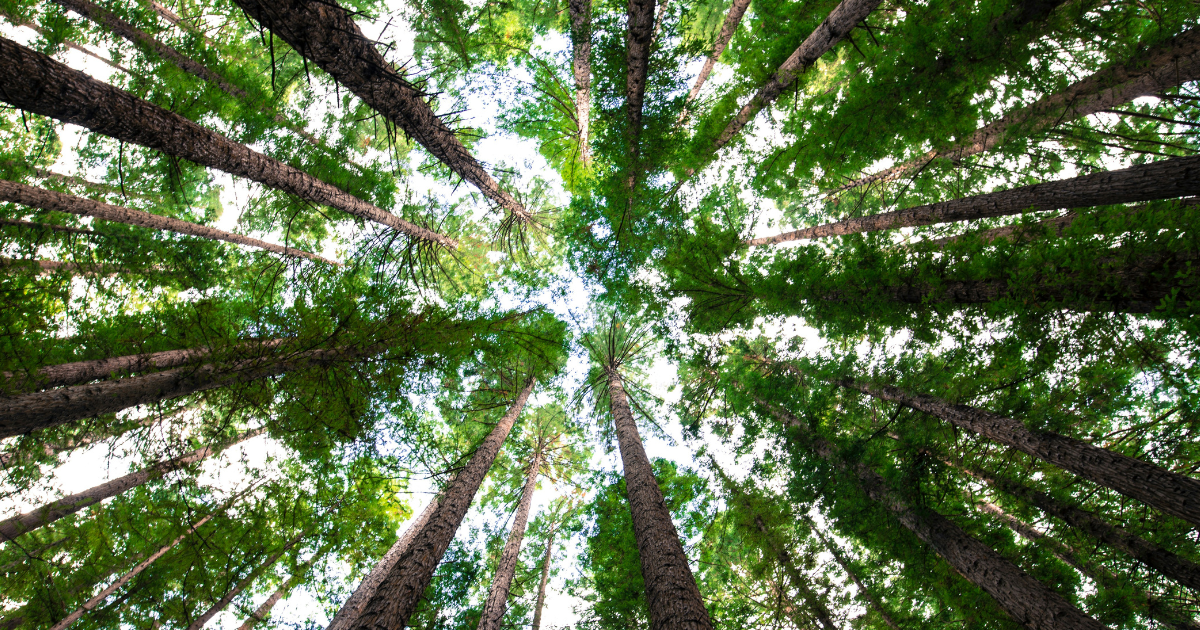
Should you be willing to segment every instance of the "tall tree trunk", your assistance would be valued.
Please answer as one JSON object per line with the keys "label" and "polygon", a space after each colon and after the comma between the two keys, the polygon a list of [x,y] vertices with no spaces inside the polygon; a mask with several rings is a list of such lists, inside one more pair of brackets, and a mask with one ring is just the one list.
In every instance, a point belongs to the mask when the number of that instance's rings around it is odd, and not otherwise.
{"label": "tall tree trunk", "polygon": [[66,66],[49,57],[0,37],[0,98],[19,108],[81,126],[116,139],[140,145],[251,180],[317,204],[330,206],[361,218],[380,223],[419,240],[437,243],[450,249],[457,246],[453,240],[404,220],[295,168],[268,157],[189,120]]}
{"label": "tall tree trunk", "polygon": [[627,52],[626,97],[625,105],[627,118],[631,160],[631,169],[635,169],[640,156],[639,142],[642,125],[643,109],[652,34],[654,26],[655,8],[656,0],[628,0],[626,39]]}
{"label": "tall tree trunk", "polygon": [[774,102],[792,83],[822,56],[845,38],[856,25],[867,17],[879,4],[881,0],[843,0],[784,62],[758,92],[734,117],[718,137],[713,148],[714,152],[727,145],[760,110]]}
{"label": "tall tree trunk", "polygon": [[1200,30],[1193,28],[1148,50],[1137,53],[1127,63],[1113,65],[1071,85],[1061,92],[1046,96],[979,129],[972,135],[955,144],[930,151],[920,157],[853,181],[829,191],[830,195],[878,181],[890,180],[923,168],[935,159],[956,161],[990,150],[1003,141],[1011,131],[1035,133],[1069,121],[1107,110],[1130,102],[1139,97],[1157,94],[1187,82],[1200,79]]}
{"label": "tall tree trunk", "polygon": [[1167,550],[1133,533],[1109,523],[1092,513],[1057,499],[1051,495],[1021,484],[997,478],[979,469],[942,459],[948,465],[1005,493],[1023,500],[1049,515],[1058,518],[1072,527],[1138,560],[1168,578],[1186,587],[1200,591],[1200,565]]}
{"label": "tall tree trunk", "polygon": [[305,562],[297,567],[296,571],[253,612],[245,620],[238,630],[249,630],[256,624],[265,620],[273,608],[299,582],[316,561],[326,553],[328,549],[321,549],[316,552]]}
{"label": "tall tree trunk", "polygon": [[611,412],[620,450],[633,525],[641,563],[652,630],[709,630],[713,627],[682,547],[681,542],[643,446],[620,375],[611,366],[608,370],[608,388]]}
{"label": "tall tree trunk", "polygon": [[590,141],[590,101],[591,67],[590,61],[591,51],[591,0],[568,0],[569,17],[571,25],[571,36],[573,47],[572,67],[576,89],[575,96],[576,119],[578,123],[581,160],[585,165],[591,162]]}
{"label": "tall tree trunk", "polygon": [[834,556],[835,560],[857,586],[859,592],[868,603],[892,630],[900,630],[899,625],[870,588],[864,582],[833,540],[829,540],[808,515],[804,514],[802,518],[822,543],[825,548]]}
{"label": "tall tree trunk", "polygon": [[535,606],[531,630],[541,630],[541,624],[542,614],[544,607],[554,542],[557,524],[550,527],[550,529],[544,557],[538,593]]}
{"label": "tall tree trunk", "polygon": [[711,52],[700,72],[695,83],[685,101],[685,108],[678,117],[680,122],[687,116],[686,108],[697,96],[721,55],[737,30],[741,20],[749,5],[750,0],[733,0]]}
{"label": "tall tree trunk", "polygon": [[[1032,431],[1021,421],[965,405],[954,405],[933,396],[910,393],[895,387],[860,383],[850,379],[829,379],[837,385],[932,415],[962,429],[968,430],[1052,464],[1099,485],[1110,488],[1169,514],[1185,520],[1195,526],[1200,526],[1200,481],[1165,469],[1076,439],[1050,432]],[[794,366],[783,364],[790,373],[803,374]]]}
{"label": "tall tree trunk", "polygon": [[475,452],[466,466],[449,486],[428,522],[415,536],[411,545],[396,563],[350,627],[356,630],[400,630],[404,628],[432,579],[433,574],[460,525],[479,487],[526,402],[535,384],[531,378],[496,426]]}
{"label": "tall tree trunk", "polygon": [[1148,164],[930,204],[860,217],[856,217],[772,236],[747,240],[745,244],[753,246],[824,237],[1012,215],[1036,211],[1078,208],[1191,196],[1200,193],[1200,155],[1162,160]]}
{"label": "tall tree trunk", "polygon": [[540,443],[530,466],[510,531],[495,573],[488,596],[484,604],[478,630],[501,630],[503,617],[507,609],[507,601],[512,580],[515,573],[542,461],[542,447]]}
{"label": "tall tree trunk", "polygon": [[803,597],[807,606],[825,630],[838,630],[832,619],[832,615],[820,596],[812,589],[807,578],[800,573],[787,549],[782,545],[760,515],[754,514],[754,525],[764,537],[780,565]]}
{"label": "tall tree trunk", "polygon": [[785,427],[802,436],[815,454],[839,470],[856,478],[858,484],[870,498],[895,515],[901,524],[929,546],[961,575],[987,592],[1012,619],[1031,630],[1104,629],[1104,625],[1080,611],[1055,592],[1014,565],[995,551],[968,534],[937,512],[911,504],[901,495],[888,486],[883,477],[866,465],[847,462],[834,444],[813,433],[808,426],[787,412],[756,397],[757,402],[772,413]]}
{"label": "tall tree trunk", "polygon": [[305,258],[341,267],[339,263],[299,249],[283,246],[170,217],[162,216],[143,211],[122,207],[0,179],[0,201],[7,201],[45,210],[62,212],[82,216],[89,216],[110,221],[226,242],[263,249],[283,255]]}
{"label": "tall tree trunk", "polygon": [[393,567],[408,550],[417,534],[422,530],[436,511],[442,496],[440,494],[434,497],[418,517],[411,522],[404,533],[364,579],[342,606],[325,630],[348,630],[358,618],[365,606],[370,600],[381,583],[390,573]]}
{"label": "tall tree trunk", "polygon": [[530,216],[527,210],[495,182],[415,89],[382,57],[373,43],[365,38],[346,10],[334,2],[320,2],[316,0],[236,0],[238,5],[251,17],[279,36],[299,53],[322,69],[415,140],[433,155],[466,180],[472,183],[487,197],[523,221]]}
{"label": "tall tree trunk", "polygon": [[0,542],[11,540],[23,534],[40,528],[76,512],[171,472],[200,461],[219,451],[257,436],[265,432],[265,427],[244,433],[228,444],[202,447],[178,457],[156,463],[137,471],[42,506],[32,511],[0,521]]}
{"label": "tall tree trunk", "polygon": [[307,532],[302,532],[290,541],[281,549],[269,557],[261,564],[253,569],[220,599],[188,626],[186,630],[200,630],[214,617],[221,612],[247,587],[265,571],[275,564],[283,554],[296,545],[306,536]]}

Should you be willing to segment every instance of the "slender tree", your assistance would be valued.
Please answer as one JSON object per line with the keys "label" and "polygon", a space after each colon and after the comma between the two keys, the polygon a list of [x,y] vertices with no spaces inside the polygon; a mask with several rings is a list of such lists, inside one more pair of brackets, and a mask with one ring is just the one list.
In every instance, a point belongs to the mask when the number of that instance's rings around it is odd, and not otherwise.
{"label": "slender tree", "polygon": [[817,619],[821,627],[827,630],[838,630],[827,605],[808,583],[808,579],[800,573],[790,553],[763,519],[757,512],[753,517],[754,525],[767,543],[770,551],[776,558],[779,564],[804,599],[807,607]]}
{"label": "slender tree", "polygon": [[578,124],[581,162],[588,164],[591,160],[590,138],[591,64],[591,0],[568,0],[568,8],[571,27],[572,51],[572,70],[576,87],[575,98],[576,119]]}
{"label": "slender tree", "polygon": [[642,126],[643,109],[655,12],[655,0],[629,0],[627,9],[626,52],[627,71],[626,76],[625,102],[631,163],[635,169],[640,155],[639,142]]}
{"label": "slender tree", "polygon": [[290,576],[258,607],[248,616],[238,630],[249,630],[259,623],[266,620],[274,606],[280,601],[303,579],[305,575],[318,560],[325,555],[328,550],[324,548],[312,554],[309,559],[297,567],[294,573]]}
{"label": "slender tree", "polygon": [[802,514],[801,517],[818,538],[825,549],[831,553],[838,564],[856,585],[859,593],[892,630],[899,630],[900,626],[888,611],[875,593],[863,580],[856,569],[852,566],[834,541],[830,541],[808,514]]}
{"label": "slender tree", "polygon": [[69,234],[91,235],[96,233],[89,229],[35,222],[13,219],[0,219],[0,225],[6,225],[26,228],[39,231],[59,232]]}
{"label": "slender tree", "polygon": [[712,71],[723,52],[737,30],[742,18],[749,6],[751,0],[733,0],[716,40],[709,55],[685,101],[685,109],[680,113],[679,122],[683,121],[687,115],[686,106],[697,97],[703,85]]}
{"label": "slender tree", "polygon": [[[289,550],[305,538],[308,532],[302,532],[289,541],[279,550],[270,556],[240,580],[223,596],[188,626],[187,630],[200,630],[214,617],[221,612],[256,579],[264,572],[271,567]],[[314,554],[315,557],[321,554]]]}
{"label": "slender tree", "polygon": [[534,610],[534,614],[531,626],[531,630],[540,630],[541,626],[542,615],[545,603],[546,594],[553,551],[554,540],[558,524],[557,522],[552,524],[549,531],[545,554],[544,555],[537,597]]}

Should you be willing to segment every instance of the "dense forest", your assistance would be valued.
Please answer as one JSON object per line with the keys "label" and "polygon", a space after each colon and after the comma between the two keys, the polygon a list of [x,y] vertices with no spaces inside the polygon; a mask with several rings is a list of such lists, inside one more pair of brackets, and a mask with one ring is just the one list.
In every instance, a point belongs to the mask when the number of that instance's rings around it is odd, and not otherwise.
{"label": "dense forest", "polygon": [[429,629],[1200,630],[1200,98],[1200,2],[1185,0],[0,0],[0,630]]}

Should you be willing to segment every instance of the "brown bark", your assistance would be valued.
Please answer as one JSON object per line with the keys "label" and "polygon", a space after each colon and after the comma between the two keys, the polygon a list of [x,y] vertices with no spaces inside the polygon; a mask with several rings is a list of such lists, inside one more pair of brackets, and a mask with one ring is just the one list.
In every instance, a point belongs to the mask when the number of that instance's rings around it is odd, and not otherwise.
{"label": "brown bark", "polygon": [[626,39],[627,51],[626,100],[625,105],[626,109],[631,156],[631,168],[635,169],[640,155],[639,142],[642,126],[643,108],[655,12],[655,0],[628,0]]}
{"label": "brown bark", "polygon": [[296,571],[253,612],[245,620],[238,630],[249,630],[256,624],[265,620],[273,608],[300,580],[304,575],[327,550],[323,549],[313,554],[310,558],[298,567]]}
{"label": "brown bark", "polygon": [[200,630],[214,617],[222,611],[247,587],[265,571],[275,564],[283,554],[300,542],[305,536],[307,532],[303,532],[287,543],[278,551],[270,556],[261,564],[252,570],[222,597],[188,626],[186,630]]}
{"label": "brown bark", "polygon": [[380,54],[373,43],[365,38],[346,10],[334,2],[319,2],[315,0],[237,0],[237,4],[251,17],[262,24],[389,120],[463,178],[474,185],[487,197],[520,219],[526,220],[530,214],[520,203],[498,185],[424,100],[423,95],[411,86]]}
{"label": "brown bark", "polygon": [[1003,141],[1014,130],[1032,133],[1125,104],[1141,96],[1153,95],[1200,78],[1200,30],[1191,29],[1148,50],[1135,54],[1129,62],[1110,66],[1068,87],[1061,92],[1046,96],[979,129],[969,137],[952,145],[928,152],[920,157],[848,183],[830,191],[830,195],[874,182],[891,180],[923,168],[935,159],[959,160],[990,150]]}
{"label": "brown bark", "polygon": [[679,120],[682,121],[687,116],[686,105],[695,99],[714,67],[716,63],[737,30],[741,20],[749,5],[750,0],[733,0],[711,52],[700,72],[696,81],[685,101],[685,109],[680,115]]}
{"label": "brown bark", "polygon": [[576,89],[575,98],[576,116],[580,137],[581,161],[586,164],[590,163],[590,101],[591,67],[590,63],[591,49],[591,0],[568,0],[569,15],[573,48],[572,67]]}
{"label": "brown bark", "polygon": [[532,621],[531,630],[540,630],[541,626],[542,613],[544,606],[550,568],[550,563],[552,559],[554,541],[556,525],[551,527],[544,557],[539,588],[534,611],[534,616]]}
{"label": "brown bark", "polygon": [[540,444],[526,475],[526,479],[510,531],[486,600],[477,630],[500,630],[507,607],[507,601],[511,585],[516,569],[542,461],[542,450]]}
{"label": "brown bark", "polygon": [[615,369],[608,368],[608,388],[611,412],[620,450],[629,504],[641,563],[652,630],[709,630],[713,627],[682,547],[681,542],[643,446],[621,378]]}
{"label": "brown bark", "polygon": [[11,219],[0,219],[0,225],[5,225],[21,227],[42,231],[48,231],[61,232],[71,234],[95,234],[92,230],[67,226],[49,224]]}
{"label": "brown bark", "polygon": [[339,263],[299,249],[283,246],[170,217],[162,216],[143,211],[122,207],[0,179],[0,201],[7,201],[45,210],[62,212],[82,216],[90,216],[104,220],[232,243],[249,247],[254,247],[289,256],[305,258],[341,267]]}
{"label": "brown bark", "polygon": [[432,579],[434,572],[460,525],[476,493],[518,416],[521,412],[535,384],[531,379],[492,431],[475,452],[466,466],[449,486],[427,524],[416,533],[410,547],[404,552],[378,587],[350,628],[357,630],[399,630],[404,628]]}
{"label": "brown bark", "polygon": [[784,62],[758,92],[734,117],[716,140],[713,150],[718,150],[727,145],[760,110],[774,102],[789,86],[824,54],[845,38],[856,25],[863,20],[877,7],[881,0],[843,0]]}
{"label": "brown bark", "polygon": [[1021,570],[991,548],[979,541],[937,512],[911,504],[897,492],[876,472],[864,464],[855,464],[845,461],[835,445],[812,433],[808,426],[784,410],[757,399],[760,405],[766,408],[785,426],[802,435],[815,454],[856,479],[859,485],[870,498],[892,513],[900,523],[928,545],[958,573],[987,592],[1012,619],[1031,630],[1101,629],[1105,626],[1077,609],[1055,592]]}
{"label": "brown bark", "polygon": [[295,168],[268,157],[189,120],[66,66],[49,57],[0,37],[0,98],[19,108],[81,126],[116,139],[140,145],[251,180],[317,204],[331,206],[355,216],[380,223],[415,238],[452,248],[457,245],[453,240],[404,220]]}
{"label": "brown bark", "polygon": [[829,540],[807,514],[801,516],[827,550],[834,556],[835,560],[857,586],[859,592],[892,630],[900,630],[898,624],[871,589],[867,586],[843,554],[834,541]]}
{"label": "brown bark", "polygon": [[930,204],[860,217],[848,218],[837,222],[806,228],[769,237],[750,239],[744,242],[752,246],[841,235],[1012,215],[1036,211],[1078,208],[1183,197],[1200,194],[1200,156],[1167,159],[1148,164]]}
{"label": "brown bark", "polygon": [[21,535],[40,528],[106,499],[118,495],[171,472],[201,461],[221,450],[262,434],[266,428],[261,428],[244,433],[228,444],[206,446],[177,457],[155,463],[147,467],[42,506],[32,511],[0,521],[0,542],[12,540]]}
{"label": "brown bark", "polygon": [[838,630],[832,619],[832,615],[820,597],[811,587],[808,579],[799,572],[789,552],[776,538],[774,534],[759,515],[755,513],[754,520],[755,525],[768,543],[772,552],[792,583],[804,599],[807,606],[825,630]]}

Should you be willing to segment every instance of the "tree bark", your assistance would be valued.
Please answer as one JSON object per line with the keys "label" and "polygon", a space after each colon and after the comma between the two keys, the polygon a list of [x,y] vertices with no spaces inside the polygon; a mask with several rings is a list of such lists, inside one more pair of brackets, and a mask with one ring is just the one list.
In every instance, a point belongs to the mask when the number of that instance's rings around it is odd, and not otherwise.
{"label": "tree bark", "polygon": [[542,461],[542,450],[539,445],[530,466],[510,531],[493,579],[488,596],[484,604],[478,630],[501,630],[503,617],[507,609],[507,601],[512,580],[515,573]]}
{"label": "tree bark", "polygon": [[575,98],[576,116],[580,137],[581,160],[585,165],[591,162],[590,146],[590,101],[591,67],[590,61],[591,49],[591,0],[568,0],[569,17],[571,25],[571,36],[573,47],[572,67],[576,89]]}
{"label": "tree bark", "polygon": [[550,564],[552,557],[556,525],[551,527],[545,552],[538,593],[536,601],[532,623],[531,630],[541,630],[541,623],[542,613],[544,606],[550,568]]}
{"label": "tree bark", "polygon": [[845,184],[825,193],[830,195],[878,181],[886,181],[923,168],[935,159],[957,161],[990,150],[1000,143],[1015,129],[1033,133],[1128,103],[1139,97],[1156,94],[1190,81],[1200,79],[1200,30],[1191,29],[1148,50],[1137,54],[1127,63],[1113,65],[1070,86],[1061,92],[1046,96],[979,129],[969,137],[955,144],[928,152],[920,157]]}
{"label": "tree bark", "polygon": [[756,401],[773,415],[786,427],[801,435],[815,454],[839,470],[856,478],[858,484],[870,498],[895,515],[902,525],[927,544],[958,573],[987,592],[1012,619],[1031,630],[1104,629],[1104,625],[1080,611],[1055,592],[964,531],[939,513],[920,506],[914,506],[889,486],[882,476],[864,464],[853,464],[844,460],[838,448],[818,435],[789,413],[755,396]]}
{"label": "tree bark", "polygon": [[774,533],[766,524],[759,514],[754,514],[754,524],[767,541],[778,562],[800,593],[808,607],[825,630],[838,630],[832,619],[832,615],[818,594],[809,586],[807,578],[800,573],[787,549],[775,538]]}
{"label": "tree bark", "polygon": [[405,627],[429,584],[437,567],[460,525],[479,487],[526,402],[535,384],[531,378],[500,421],[472,456],[466,467],[449,486],[427,524],[416,533],[410,547],[404,552],[378,587],[350,628],[357,630],[400,630]]}
{"label": "tree bark", "polygon": [[608,370],[608,388],[612,415],[621,455],[631,515],[641,563],[652,630],[709,630],[713,627],[682,547],[681,542],[643,446],[620,375],[611,366]]}
{"label": "tree bark", "polygon": [[642,125],[644,99],[655,13],[655,0],[628,0],[626,39],[627,51],[626,100],[625,104],[627,117],[631,159],[631,168],[635,169],[640,155],[639,142]]}
{"label": "tree bark", "polygon": [[265,620],[273,608],[299,581],[304,575],[327,550],[323,549],[313,554],[310,558],[297,568],[296,572],[292,575],[257,608],[243,623],[237,630],[249,630],[256,624]]}
{"label": "tree bark", "polygon": [[828,539],[807,514],[803,514],[802,518],[816,535],[826,549],[834,556],[835,560],[853,581],[864,598],[892,630],[900,630],[898,624],[871,589],[866,585],[834,542]]}
{"label": "tree bark", "polygon": [[0,179],[0,201],[7,201],[45,210],[62,212],[82,216],[90,216],[104,220],[232,243],[249,247],[254,247],[289,256],[305,258],[341,267],[339,263],[299,249],[283,246],[170,217],[162,216],[143,211],[122,207]]}
{"label": "tree bark", "polygon": [[498,185],[424,100],[422,95],[400,76],[376,49],[374,43],[365,38],[346,10],[334,2],[319,2],[315,0],[237,0],[237,4],[251,17],[279,36],[301,55],[309,59],[424,147],[433,155],[466,180],[476,186],[484,195],[521,220],[526,220],[531,215],[520,203]]}
{"label": "tree bark", "polygon": [[760,110],[774,102],[789,86],[824,54],[845,38],[856,25],[867,17],[879,4],[881,0],[842,0],[820,25],[814,30],[759,90],[755,96],[737,113],[718,137],[713,148],[714,152],[727,145]]}
{"label": "tree bark", "polygon": [[275,564],[283,554],[300,542],[305,536],[307,532],[303,532],[290,541],[281,549],[269,557],[261,564],[252,570],[218,601],[188,626],[186,630],[200,630],[214,617],[222,611],[263,572]]}
{"label": "tree bark", "polygon": [[733,0],[711,52],[700,72],[695,83],[685,101],[685,109],[680,115],[679,120],[682,121],[687,115],[686,106],[696,98],[719,58],[737,30],[741,20],[749,5],[750,0]]}
{"label": "tree bark", "polygon": [[42,506],[32,511],[0,521],[0,542],[12,540],[21,535],[40,528],[85,508],[179,469],[203,460],[219,451],[257,436],[265,432],[265,427],[244,433],[228,444],[202,447],[178,457],[158,462],[147,467]]}
{"label": "tree bark", "polygon": [[454,248],[457,244],[451,239],[406,221],[295,168],[268,157],[189,120],[66,66],[49,57],[0,37],[0,98],[19,108],[81,126],[116,139],[140,145],[251,180],[317,204],[330,206],[358,217],[383,224],[416,239]]}
{"label": "tree bark", "polygon": [[746,240],[746,244],[752,246],[841,235],[1012,215],[1036,211],[1078,208],[1183,197],[1200,194],[1200,155],[1162,160],[1148,164],[930,204],[860,217],[856,217],[772,236]]}

